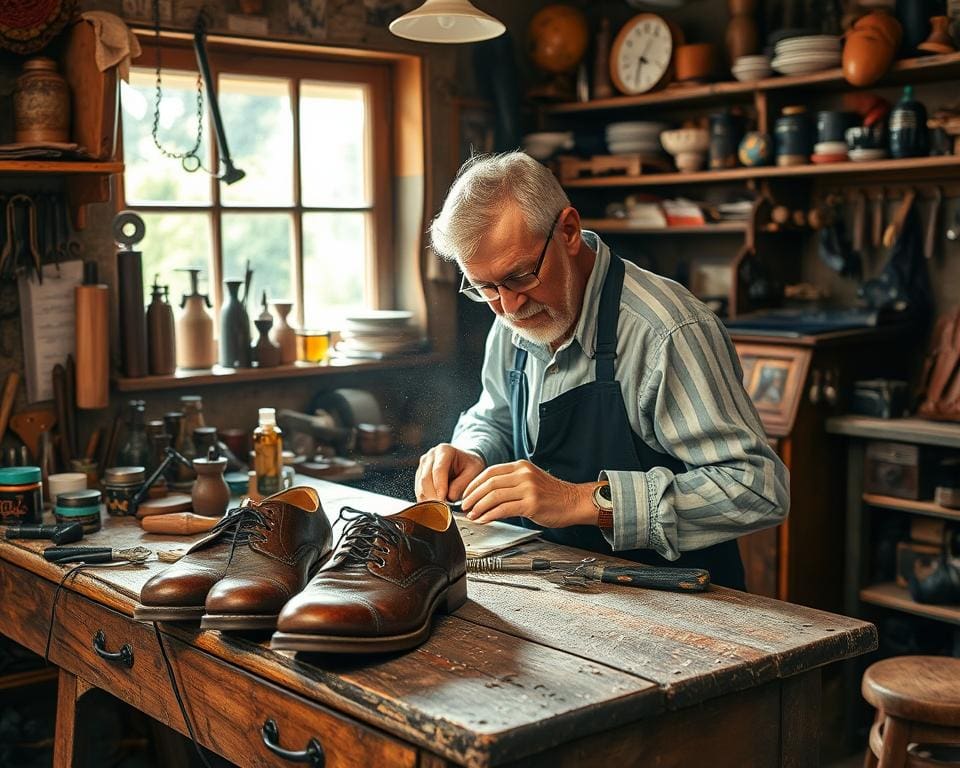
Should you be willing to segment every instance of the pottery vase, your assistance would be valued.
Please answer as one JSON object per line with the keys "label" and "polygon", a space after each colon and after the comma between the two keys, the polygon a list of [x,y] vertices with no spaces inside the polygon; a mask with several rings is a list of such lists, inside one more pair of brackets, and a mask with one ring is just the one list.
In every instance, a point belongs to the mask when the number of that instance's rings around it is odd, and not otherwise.
{"label": "pottery vase", "polygon": [[926,53],[935,54],[949,54],[955,52],[953,42],[950,36],[950,19],[946,16],[935,16],[930,19],[931,30],[930,36],[918,46],[918,49]]}
{"label": "pottery vase", "polygon": [[227,459],[223,457],[213,459],[194,459],[193,465],[197,478],[191,491],[191,498],[194,513],[201,515],[213,517],[222,517],[226,511],[230,501],[230,491],[224,478],[224,473],[227,466]]}
{"label": "pottery vase", "polygon": [[728,0],[728,8],[731,17],[726,30],[725,38],[728,57],[731,64],[739,57],[758,53],[759,47],[759,41],[758,28],[755,16],[756,12],[756,0]]}
{"label": "pottery vase", "polygon": [[269,332],[273,323],[271,318],[264,319],[258,318],[254,322],[259,334],[259,338],[252,348],[252,356],[259,368],[274,367],[280,364],[281,356],[281,352],[280,347],[272,342],[269,337]]}
{"label": "pottery vase", "polygon": [[937,3],[930,0],[896,0],[896,16],[903,28],[903,36],[901,50],[902,55],[909,56],[914,56],[919,45],[926,40],[930,32],[930,17],[937,15]]}
{"label": "pottery vase", "polygon": [[70,96],[69,87],[63,76],[58,73],[56,62],[49,57],[35,57],[27,60],[23,65],[23,70],[16,82],[13,97],[14,127],[14,141],[31,143],[50,142],[66,143],[70,138]]}
{"label": "pottery vase", "polygon": [[280,348],[280,364],[290,364],[296,361],[296,335],[294,329],[287,323],[287,318],[292,308],[292,304],[284,302],[271,302],[271,306],[274,312],[276,319],[270,332],[270,340]]}
{"label": "pottery vase", "polygon": [[239,290],[244,281],[231,280],[224,282],[229,293],[221,311],[220,336],[220,365],[230,368],[251,368],[251,340],[249,316],[239,297]]}

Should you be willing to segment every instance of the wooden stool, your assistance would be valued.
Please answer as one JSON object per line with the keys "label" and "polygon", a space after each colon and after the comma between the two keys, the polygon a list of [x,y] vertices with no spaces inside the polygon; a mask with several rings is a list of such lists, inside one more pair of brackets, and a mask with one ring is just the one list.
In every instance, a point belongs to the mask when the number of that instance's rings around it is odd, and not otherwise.
{"label": "wooden stool", "polygon": [[876,662],[867,669],[862,680],[862,695],[877,710],[864,760],[864,768],[904,768],[931,764],[908,754],[907,748],[910,743],[960,744],[960,658],[927,656],[900,656]]}

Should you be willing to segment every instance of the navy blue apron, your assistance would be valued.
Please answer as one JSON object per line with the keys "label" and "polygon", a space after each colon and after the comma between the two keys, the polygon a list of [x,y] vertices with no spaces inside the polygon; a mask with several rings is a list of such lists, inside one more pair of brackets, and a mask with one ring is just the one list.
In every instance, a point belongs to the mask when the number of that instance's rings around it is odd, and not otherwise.
{"label": "navy blue apron", "polygon": [[[539,406],[540,427],[536,447],[531,449],[527,426],[528,385],[525,373],[527,351],[517,348],[513,369],[509,371],[514,458],[529,460],[555,477],[571,483],[595,482],[601,471],[647,471],[660,465],[677,474],[687,471],[684,463],[652,449],[631,429],[620,385],[614,374],[617,338],[617,325],[624,272],[623,260],[612,254],[603,286],[599,305],[595,361],[596,381],[580,385]],[[614,552],[598,527],[583,525],[546,529],[524,518],[517,521],[526,527],[542,529],[544,539],[554,542],[652,565],[703,568],[710,571],[712,583],[745,590],[744,571],[736,541],[731,540],[699,550],[684,552],[676,561],[669,561],[651,550],[641,549]]]}

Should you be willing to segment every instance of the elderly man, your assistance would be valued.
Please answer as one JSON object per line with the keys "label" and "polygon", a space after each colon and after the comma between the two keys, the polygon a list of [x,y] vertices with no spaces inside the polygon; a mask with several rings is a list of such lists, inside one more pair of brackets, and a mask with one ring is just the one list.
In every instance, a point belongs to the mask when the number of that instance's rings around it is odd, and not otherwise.
{"label": "elderly man", "polygon": [[482,523],[505,519],[541,529],[546,539],[651,564],[707,568],[716,583],[744,589],[743,569],[735,537],[782,522],[789,508],[788,471],[767,443],[755,408],[744,390],[738,357],[720,321],[682,286],[616,257],[595,233],[580,230],[580,216],[548,169],[520,152],[474,158],[462,168],[430,230],[435,252],[456,261],[463,273],[462,294],[489,305],[496,317],[487,339],[480,399],[460,417],[451,443],[434,447],[421,458],[416,477],[416,497],[459,500],[470,519]]}

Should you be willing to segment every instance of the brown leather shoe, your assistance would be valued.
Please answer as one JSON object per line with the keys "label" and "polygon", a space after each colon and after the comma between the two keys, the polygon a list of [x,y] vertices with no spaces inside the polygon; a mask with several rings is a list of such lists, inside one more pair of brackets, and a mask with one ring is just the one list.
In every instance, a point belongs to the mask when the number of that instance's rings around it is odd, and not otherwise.
{"label": "brown leather shoe", "polygon": [[270,647],[285,650],[344,653],[388,652],[411,648],[429,638],[432,615],[438,610],[451,613],[467,600],[465,548],[449,508],[444,502],[432,501],[418,503],[394,515],[382,516],[345,507],[340,515],[347,523],[334,554],[301,593],[289,601],[281,611]]}
{"label": "brown leather shoe", "polygon": [[312,487],[300,486],[278,493],[242,508],[246,518],[238,530],[237,544],[230,557],[224,576],[212,586],[206,597],[200,628],[237,630],[274,629],[280,608],[304,587],[322,556],[330,549],[331,526],[322,510],[317,492]]}
{"label": "brown leather shoe", "polygon": [[239,567],[240,561],[258,558],[262,563],[268,555],[258,554],[254,546],[263,546],[257,541],[270,533],[267,527],[267,518],[272,516],[278,503],[297,511],[296,518],[308,516],[311,540],[323,553],[330,548],[331,529],[320,507],[318,496],[312,488],[300,487],[278,493],[258,503],[245,501],[244,505],[231,511],[206,535],[192,546],[184,557],[149,580],[141,590],[140,603],[135,609],[134,617],[139,620],[162,621],[199,621],[205,612],[205,600],[212,587],[227,574],[228,566]]}

